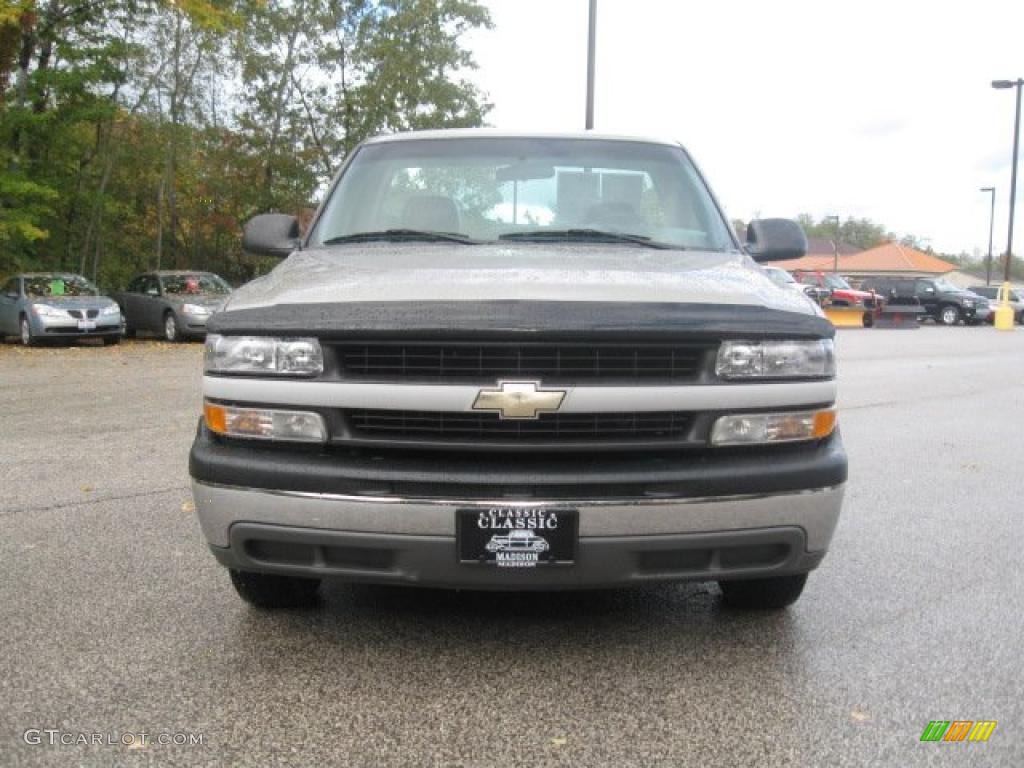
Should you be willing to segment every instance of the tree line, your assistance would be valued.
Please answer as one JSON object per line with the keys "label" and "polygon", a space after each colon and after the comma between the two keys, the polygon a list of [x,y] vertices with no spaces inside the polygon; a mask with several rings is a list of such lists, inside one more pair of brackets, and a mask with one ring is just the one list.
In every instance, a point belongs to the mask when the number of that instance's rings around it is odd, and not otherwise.
{"label": "tree line", "polygon": [[240,225],[253,214],[273,210],[297,213],[313,203],[348,152],[365,137],[382,131],[481,126],[491,105],[465,75],[476,66],[463,41],[467,32],[492,25],[488,12],[476,0],[6,0],[0,7],[0,274],[27,269],[75,271],[115,288],[136,272],[154,268],[209,269],[241,282],[263,268],[240,253]]}

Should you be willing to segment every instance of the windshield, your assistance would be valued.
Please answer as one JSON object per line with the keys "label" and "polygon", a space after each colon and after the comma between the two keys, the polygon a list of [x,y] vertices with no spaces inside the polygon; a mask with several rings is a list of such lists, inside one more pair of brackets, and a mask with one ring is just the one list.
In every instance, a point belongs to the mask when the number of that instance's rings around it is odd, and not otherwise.
{"label": "windshield", "polygon": [[939,291],[948,292],[962,292],[962,289],[959,288],[946,280],[942,278],[937,278],[932,281],[934,285]]}
{"label": "windshield", "polygon": [[832,274],[825,274],[824,277],[825,284],[828,288],[846,290],[851,290],[851,287],[844,278],[834,273]]}
{"label": "windshield", "polygon": [[765,270],[772,281],[781,286],[786,286],[797,282],[790,274],[790,273],[780,268],[768,267]]}
{"label": "windshield", "polygon": [[83,277],[75,275],[63,275],[55,274],[24,277],[24,287],[26,296],[33,298],[48,298],[94,296],[99,294],[98,289],[91,283]]}
{"label": "windshield", "polygon": [[523,242],[572,237],[584,239],[597,231],[636,236],[675,247],[715,250],[735,248],[725,223],[691,162],[681,148],[644,142],[548,138],[478,138],[405,140],[368,145],[360,149],[331,195],[310,239],[312,245],[362,234],[400,230],[450,233],[486,243],[524,236]]}
{"label": "windshield", "polygon": [[185,275],[174,275],[161,277],[164,293],[168,295],[189,295],[204,294],[225,295],[230,293],[230,288],[219,276],[208,274],[189,274]]}

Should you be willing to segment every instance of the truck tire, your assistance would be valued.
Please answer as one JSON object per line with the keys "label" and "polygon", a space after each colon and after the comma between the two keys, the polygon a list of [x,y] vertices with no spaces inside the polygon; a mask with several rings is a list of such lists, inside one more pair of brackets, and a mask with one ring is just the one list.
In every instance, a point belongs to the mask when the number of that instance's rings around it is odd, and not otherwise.
{"label": "truck tire", "polygon": [[300,607],[311,605],[317,602],[320,580],[251,572],[229,569],[232,584],[241,598],[252,605],[264,609],[274,609]]}
{"label": "truck tire", "polygon": [[961,313],[959,309],[956,305],[948,304],[941,307],[937,318],[940,323],[947,326],[954,326],[958,324],[961,318]]}
{"label": "truck tire", "polygon": [[807,579],[807,573],[793,575],[747,580],[719,582],[725,604],[735,608],[762,610],[776,610],[784,608],[795,602],[801,594]]}

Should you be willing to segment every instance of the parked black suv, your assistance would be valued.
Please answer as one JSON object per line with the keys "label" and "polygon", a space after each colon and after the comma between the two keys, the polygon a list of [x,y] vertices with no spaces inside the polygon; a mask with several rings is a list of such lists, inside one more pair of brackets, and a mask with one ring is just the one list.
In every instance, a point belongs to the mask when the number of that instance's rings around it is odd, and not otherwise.
{"label": "parked black suv", "polygon": [[943,278],[867,277],[862,282],[860,288],[865,291],[873,291],[887,297],[887,303],[891,305],[919,304],[924,307],[926,313],[938,323],[952,326],[962,321],[971,325],[977,320],[976,316],[980,297],[957,287]]}

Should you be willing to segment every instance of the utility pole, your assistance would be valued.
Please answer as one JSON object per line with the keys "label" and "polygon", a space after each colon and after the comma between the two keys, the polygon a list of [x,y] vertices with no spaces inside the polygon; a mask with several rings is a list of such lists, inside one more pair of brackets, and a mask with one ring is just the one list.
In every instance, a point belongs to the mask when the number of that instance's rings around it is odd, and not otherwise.
{"label": "utility pole", "polygon": [[833,272],[838,273],[839,244],[841,229],[840,217],[837,215],[825,216],[825,220],[835,220],[835,236],[833,241],[834,259]]}
{"label": "utility pole", "polygon": [[597,0],[589,0],[589,24],[587,66],[587,85],[585,130],[592,130],[594,126],[594,102],[595,72],[596,20]]}
{"label": "utility pole", "polygon": [[1014,127],[1009,206],[1008,239],[1004,273],[1004,282],[1001,291],[1001,300],[1000,305],[996,310],[994,325],[998,330],[1013,330],[1013,313],[1008,300],[1010,288],[1011,268],[1013,253],[1013,239],[1020,130],[1021,104],[1021,94],[1024,89],[1024,78],[1019,78],[1015,81],[1005,80],[992,82],[992,87],[996,89],[1005,89],[1016,88],[1016,107]]}
{"label": "utility pole", "polygon": [[989,192],[991,197],[990,206],[990,222],[988,251],[986,261],[986,286],[991,285],[991,280],[993,253],[992,254],[993,244],[994,209],[995,197],[995,187],[986,187],[979,190],[983,192]]}
{"label": "utility pole", "polygon": [[1010,269],[1013,251],[1013,239],[1017,174],[1019,147],[1021,107],[1021,92],[1024,87],[1024,78],[1019,78],[1015,81],[992,81],[992,87],[996,89],[1003,89],[1016,88],[1016,107],[1014,127],[1009,206],[1008,240],[1005,267],[1004,282],[1009,283],[1010,279]]}

